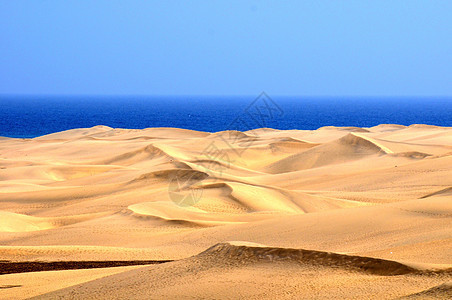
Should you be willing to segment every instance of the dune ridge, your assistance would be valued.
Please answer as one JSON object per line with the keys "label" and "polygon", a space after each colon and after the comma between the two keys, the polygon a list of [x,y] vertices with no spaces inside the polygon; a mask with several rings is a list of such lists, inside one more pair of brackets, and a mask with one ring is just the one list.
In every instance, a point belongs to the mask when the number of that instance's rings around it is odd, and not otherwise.
{"label": "dune ridge", "polygon": [[[365,257],[310,250],[286,248],[272,247],[243,242],[227,242],[217,244],[198,255],[199,259],[205,256],[212,256],[216,259],[223,260],[232,260],[241,263],[254,260],[277,261],[287,261],[308,264],[312,264],[318,266],[337,267],[376,275],[391,276],[425,272],[434,272],[432,271],[422,271],[401,263],[394,261]],[[444,270],[446,272],[452,272],[452,268]]]}
{"label": "dune ridge", "polygon": [[[413,267],[396,261],[310,250],[274,247],[247,242],[234,241],[217,244],[194,256],[180,260],[119,273],[39,295],[32,299],[56,299],[69,297],[77,299],[103,294],[113,299],[120,299],[132,294],[135,299],[145,299],[150,297],[199,298],[214,297],[220,291],[228,291],[227,296],[232,298],[245,297],[291,298],[295,295],[302,295],[303,300],[315,297],[327,298],[333,294],[338,297],[350,297],[357,294],[348,292],[346,288],[338,289],[338,285],[321,279],[330,276],[335,280],[353,280],[352,289],[357,289],[361,298],[389,298],[402,297],[407,299],[426,296],[444,297],[450,294],[450,284],[446,281],[452,277],[452,268],[431,270]],[[273,279],[281,275],[288,271],[294,277],[283,277],[287,281],[285,287]],[[380,290],[369,287],[358,289],[359,285],[378,281]],[[325,277],[315,279],[323,283],[319,291],[312,284],[314,274]],[[150,288],[136,290],[135,286],[146,286]],[[244,279],[249,282],[250,286],[243,286]],[[390,292],[380,288],[381,287],[391,288]],[[220,278],[219,282],[212,281],[213,278]],[[406,281],[402,285],[401,277]],[[436,285],[431,289],[428,285]],[[392,280],[384,279],[390,276]],[[114,287],[114,293],[109,291]],[[189,280],[196,278],[196,282]]]}
{"label": "dune ridge", "polygon": [[436,299],[444,299],[451,298],[452,296],[452,282],[448,282],[428,289],[420,292],[405,296],[399,299],[429,299],[427,298]]}

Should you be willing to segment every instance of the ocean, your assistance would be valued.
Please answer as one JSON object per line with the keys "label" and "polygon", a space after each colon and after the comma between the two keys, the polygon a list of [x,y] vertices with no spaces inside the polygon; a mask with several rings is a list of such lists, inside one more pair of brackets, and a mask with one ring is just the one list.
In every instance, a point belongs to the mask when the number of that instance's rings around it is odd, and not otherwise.
{"label": "ocean", "polygon": [[346,126],[369,127],[381,124],[399,124],[403,125],[424,124],[443,126],[452,126],[452,98],[343,98],[281,97],[262,94],[258,97],[248,96],[234,97],[176,96],[178,97],[111,96],[0,96],[0,136],[22,138],[31,138],[47,134],[75,128],[84,128],[99,125],[104,125],[116,128],[130,128],[139,129],[151,127],[172,127],[214,132],[230,129],[245,131],[256,128],[265,127],[280,129],[316,129],[323,126]]}

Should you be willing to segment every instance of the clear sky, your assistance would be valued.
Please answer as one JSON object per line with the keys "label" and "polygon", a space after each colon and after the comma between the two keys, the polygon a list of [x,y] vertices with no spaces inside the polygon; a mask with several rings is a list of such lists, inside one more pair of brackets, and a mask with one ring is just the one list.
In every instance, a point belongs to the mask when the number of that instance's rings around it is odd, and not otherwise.
{"label": "clear sky", "polygon": [[0,94],[83,94],[208,95],[256,95],[263,91],[273,95],[339,96],[452,96],[452,1],[317,1],[230,1],[168,1],[30,1],[0,0]]}

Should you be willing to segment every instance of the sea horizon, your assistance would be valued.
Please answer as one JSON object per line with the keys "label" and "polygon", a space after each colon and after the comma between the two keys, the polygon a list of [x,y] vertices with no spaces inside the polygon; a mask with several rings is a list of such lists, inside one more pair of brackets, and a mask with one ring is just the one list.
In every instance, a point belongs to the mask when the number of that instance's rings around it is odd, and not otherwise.
{"label": "sea horizon", "polygon": [[[107,95],[0,95],[0,137],[31,138],[75,128],[85,128],[101,125],[117,128],[138,129],[157,127],[170,127],[209,132],[216,132],[231,129],[242,131],[265,127],[282,130],[314,130],[324,126],[353,127],[371,127],[382,124],[392,124],[405,125],[422,124],[447,127],[452,127],[452,97],[430,96],[432,97],[346,96],[272,96],[264,93],[265,97],[245,95],[239,96],[214,96],[192,95],[183,96]],[[258,121],[253,115],[260,114]]]}

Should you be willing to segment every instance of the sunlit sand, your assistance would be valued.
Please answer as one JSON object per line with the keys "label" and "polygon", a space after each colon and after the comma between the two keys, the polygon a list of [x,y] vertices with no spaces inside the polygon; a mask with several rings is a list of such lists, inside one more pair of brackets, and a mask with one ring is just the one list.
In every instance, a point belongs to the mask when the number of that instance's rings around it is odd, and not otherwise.
{"label": "sunlit sand", "polygon": [[31,139],[0,138],[0,260],[22,262],[171,260],[164,263],[140,266],[17,273],[0,275],[0,298],[18,299],[36,296],[43,299],[135,298],[146,299],[238,298],[249,299],[357,298],[362,299],[391,299],[399,297],[452,297],[452,128],[421,125],[381,125],[371,128],[324,127],[314,131],[261,129],[244,132],[233,131],[210,133],[171,128],[115,129],[104,126],[71,130]]}

